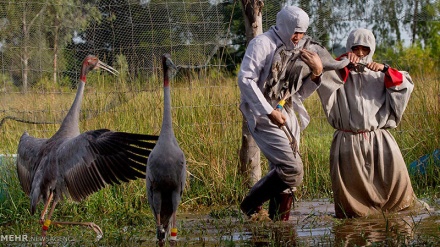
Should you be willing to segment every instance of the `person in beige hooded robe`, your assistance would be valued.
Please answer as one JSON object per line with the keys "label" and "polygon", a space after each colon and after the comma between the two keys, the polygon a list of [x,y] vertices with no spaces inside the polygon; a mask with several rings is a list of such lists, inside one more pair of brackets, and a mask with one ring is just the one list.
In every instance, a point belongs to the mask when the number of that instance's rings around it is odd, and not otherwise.
{"label": "person in beige hooded robe", "polygon": [[350,59],[350,65],[338,71],[332,71],[324,73],[318,93],[325,113],[329,123],[335,130],[330,151],[330,162],[331,178],[336,217],[342,218],[349,217],[357,217],[384,212],[393,212],[407,209],[417,201],[413,190],[407,168],[398,145],[389,130],[397,127],[401,120],[413,90],[414,85],[410,76],[407,72],[394,69],[385,64],[374,62],[372,58],[376,47],[374,34],[369,30],[360,28],[352,31],[349,35],[346,46],[346,54],[341,55],[338,59]]}

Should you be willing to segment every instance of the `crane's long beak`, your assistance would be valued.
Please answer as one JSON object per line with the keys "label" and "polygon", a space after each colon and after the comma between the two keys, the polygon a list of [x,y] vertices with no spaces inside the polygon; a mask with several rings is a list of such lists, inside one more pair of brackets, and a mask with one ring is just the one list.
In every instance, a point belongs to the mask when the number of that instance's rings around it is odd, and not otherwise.
{"label": "crane's long beak", "polygon": [[98,61],[98,63],[96,67],[94,68],[101,68],[113,74],[113,75],[117,75],[120,73],[117,70],[101,61]]}

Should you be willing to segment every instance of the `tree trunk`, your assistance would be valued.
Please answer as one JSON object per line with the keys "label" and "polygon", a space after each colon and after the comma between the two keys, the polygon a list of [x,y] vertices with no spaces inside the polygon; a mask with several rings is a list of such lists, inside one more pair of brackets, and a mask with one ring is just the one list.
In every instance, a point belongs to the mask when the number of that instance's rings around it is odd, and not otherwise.
{"label": "tree trunk", "polygon": [[[260,151],[249,131],[246,119],[243,116],[242,125],[242,145],[240,151],[240,171],[243,176],[247,177],[247,181],[246,181],[249,186],[253,186],[261,177]],[[264,5],[263,0],[241,0],[242,6],[242,10],[245,22],[247,43],[248,44],[251,39],[258,35],[262,33],[262,9]]]}
{"label": "tree trunk", "polygon": [[29,34],[26,17],[26,4],[24,4],[25,7],[23,8],[24,10],[22,22],[23,38],[23,51],[21,55],[21,59],[23,64],[22,77],[22,91],[23,93],[27,93],[28,83],[28,73],[29,69],[28,67],[29,61],[28,46],[29,38]]}
{"label": "tree trunk", "polygon": [[22,83],[22,90],[25,94],[27,92],[28,88],[29,61],[31,57],[30,52],[28,49],[28,45],[30,41],[30,34],[32,27],[35,22],[44,11],[45,10],[48,3],[48,1],[47,0],[45,4],[29,23],[27,23],[27,18],[26,20],[27,12],[27,4],[29,4],[25,1],[24,0],[23,4],[22,31],[23,29],[23,50],[21,54],[20,54],[22,62],[23,62],[22,77],[23,82]]}
{"label": "tree trunk", "polygon": [[242,10],[245,22],[246,34],[247,43],[248,45],[249,41],[259,34],[263,33],[262,28],[262,9],[264,5],[264,4],[263,0],[241,0],[242,6]]}
{"label": "tree trunk", "polygon": [[59,28],[60,24],[58,18],[59,17],[56,17],[55,24],[54,39],[54,43],[53,45],[54,49],[53,68],[53,77],[54,85],[57,85],[57,74],[58,68],[57,69],[58,60],[57,62],[58,52],[58,40]]}
{"label": "tree trunk", "polygon": [[247,177],[246,184],[250,187],[256,183],[261,177],[260,152],[259,148],[255,142],[249,131],[246,119],[243,116],[242,123],[242,145],[240,151],[240,173],[245,177]]}
{"label": "tree trunk", "polygon": [[417,0],[416,0],[414,4],[413,20],[412,31],[412,39],[411,44],[414,45],[416,41],[417,25],[417,19],[418,5],[419,1]]}

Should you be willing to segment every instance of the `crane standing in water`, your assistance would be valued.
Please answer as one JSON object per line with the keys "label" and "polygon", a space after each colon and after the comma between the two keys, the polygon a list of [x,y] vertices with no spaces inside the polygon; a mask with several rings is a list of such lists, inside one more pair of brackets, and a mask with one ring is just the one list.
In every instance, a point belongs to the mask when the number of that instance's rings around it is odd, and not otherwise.
{"label": "crane standing in water", "polygon": [[[92,130],[80,134],[79,127],[79,117],[87,73],[94,69],[101,68],[115,74],[116,70],[102,62],[97,57],[89,55],[83,61],[80,75],[80,79],[75,99],[68,113],[64,119],[58,131],[49,139],[31,137],[26,131],[21,137],[18,147],[17,170],[19,180],[23,190],[31,199],[30,211],[32,215],[35,213],[38,202],[43,199],[44,207],[40,219],[42,226],[43,245],[45,245],[45,237],[50,224],[67,224],[89,226],[98,234],[98,239],[102,238],[102,231],[99,226],[91,222],[84,223],[76,222],[51,222],[51,217],[58,202],[67,196],[78,202],[108,185],[118,184],[122,181],[126,182],[145,176],[145,165],[158,137],[157,136],[111,131],[107,129]],[[52,200],[52,205],[46,219],[45,215]]]}
{"label": "crane standing in water", "polygon": [[147,175],[146,179],[147,187],[148,200],[156,221],[157,231],[157,238],[159,245],[163,245],[167,234],[170,230],[170,245],[174,245],[177,239],[176,216],[176,211],[181,199],[186,179],[186,160],[183,152],[179,146],[173,131],[171,111],[171,100],[169,80],[169,67],[176,68],[171,59],[170,54],[164,54],[162,57],[164,88],[164,105],[162,125],[158,141],[151,153],[148,160],[147,167]]}

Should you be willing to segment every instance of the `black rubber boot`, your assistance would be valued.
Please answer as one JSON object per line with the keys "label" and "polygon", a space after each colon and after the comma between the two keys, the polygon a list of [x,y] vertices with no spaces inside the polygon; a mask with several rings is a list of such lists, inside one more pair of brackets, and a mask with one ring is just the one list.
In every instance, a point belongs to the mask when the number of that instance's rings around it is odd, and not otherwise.
{"label": "black rubber boot", "polygon": [[291,192],[285,193],[287,192],[282,192],[275,196],[270,199],[269,206],[269,218],[273,221],[288,221],[290,215],[290,211],[293,204],[293,193]]}
{"label": "black rubber boot", "polygon": [[241,210],[248,216],[250,216],[255,213],[260,209],[264,202],[269,200],[271,198],[280,193],[289,187],[289,186],[282,181],[278,175],[275,170],[271,170],[268,174],[258,181],[251,189],[247,196],[245,197],[240,206]]}

